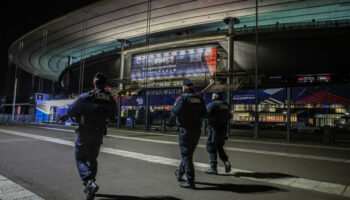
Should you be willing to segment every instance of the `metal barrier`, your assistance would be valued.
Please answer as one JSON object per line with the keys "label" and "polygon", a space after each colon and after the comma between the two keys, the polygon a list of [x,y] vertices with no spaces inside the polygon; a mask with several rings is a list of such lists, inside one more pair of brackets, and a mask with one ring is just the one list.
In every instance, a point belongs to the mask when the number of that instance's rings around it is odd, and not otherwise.
{"label": "metal barrier", "polygon": [[48,117],[43,115],[14,115],[14,117],[12,120],[12,114],[0,114],[0,123],[1,125],[8,124],[27,124],[35,122],[38,122],[49,121]]}

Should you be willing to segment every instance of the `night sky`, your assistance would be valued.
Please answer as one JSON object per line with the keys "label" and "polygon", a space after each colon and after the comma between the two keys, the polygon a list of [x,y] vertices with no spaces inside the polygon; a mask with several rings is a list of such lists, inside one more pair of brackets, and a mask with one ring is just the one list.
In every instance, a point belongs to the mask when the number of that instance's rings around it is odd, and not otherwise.
{"label": "night sky", "polygon": [[14,0],[10,1],[9,0],[1,1],[2,12],[1,13],[1,28],[0,35],[1,39],[0,64],[0,81],[1,85],[0,90],[0,97],[4,95],[5,89],[9,84],[13,84],[13,80],[10,81],[10,83],[6,83],[6,77],[8,65],[8,49],[12,43],[22,36],[28,32],[45,23],[53,19],[63,15],[69,12],[80,8],[97,1],[98,0],[22,0],[18,1]]}

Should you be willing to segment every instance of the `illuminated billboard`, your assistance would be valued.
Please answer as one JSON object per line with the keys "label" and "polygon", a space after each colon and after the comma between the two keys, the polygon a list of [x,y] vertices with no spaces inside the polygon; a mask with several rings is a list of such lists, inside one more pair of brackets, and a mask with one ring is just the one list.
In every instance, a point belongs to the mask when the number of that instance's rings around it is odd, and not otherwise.
{"label": "illuminated billboard", "polygon": [[217,59],[217,50],[216,46],[205,46],[203,47],[194,47],[190,48],[169,50],[165,51],[153,52],[146,54],[142,54],[134,55],[132,59],[131,74],[131,80],[159,79],[174,77],[198,76],[213,75],[216,71]]}

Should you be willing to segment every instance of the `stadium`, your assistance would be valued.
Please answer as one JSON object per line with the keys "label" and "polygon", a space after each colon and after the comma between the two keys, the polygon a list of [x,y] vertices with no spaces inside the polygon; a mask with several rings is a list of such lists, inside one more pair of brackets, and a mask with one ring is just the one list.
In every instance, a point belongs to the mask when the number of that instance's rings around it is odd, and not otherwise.
{"label": "stadium", "polygon": [[171,115],[170,111],[175,100],[181,92],[182,79],[189,78],[195,82],[197,94],[202,95],[208,104],[211,100],[211,91],[220,89],[226,92],[226,100],[231,103],[233,116],[231,123],[232,127],[253,128],[258,121],[261,128],[275,127],[284,129],[287,123],[307,123],[317,127],[339,127],[348,123],[350,97],[349,90],[349,68],[347,60],[347,51],[350,43],[349,32],[349,1],[286,1],[282,0],[262,1],[238,1],[228,0],[206,1],[180,1],[155,0],[151,1],[102,1],[66,14],[35,29],[15,41],[9,49],[9,62],[32,76],[31,86],[27,82],[25,87],[30,87],[22,96],[23,102],[17,102],[16,109],[12,109],[14,100],[10,96],[4,99],[2,106],[9,112],[16,110],[17,114],[34,114],[37,121],[53,121],[66,112],[67,107],[78,95],[91,89],[93,76],[99,70],[108,77],[108,89],[114,94],[120,110],[117,122],[118,126],[134,124],[133,120],[144,125],[152,113],[153,123],[161,124],[164,119],[166,124],[171,125]]}

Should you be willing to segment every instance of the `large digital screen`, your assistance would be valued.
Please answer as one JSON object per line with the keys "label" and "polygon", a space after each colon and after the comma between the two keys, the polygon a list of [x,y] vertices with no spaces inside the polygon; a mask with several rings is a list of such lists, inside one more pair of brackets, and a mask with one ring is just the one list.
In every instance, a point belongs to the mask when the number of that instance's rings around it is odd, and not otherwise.
{"label": "large digital screen", "polygon": [[133,56],[132,60],[131,73],[131,79],[134,80],[157,79],[173,77],[199,76],[212,75],[216,72],[217,58],[217,48],[214,46],[205,46],[203,47],[195,47],[183,49],[177,49],[165,51],[153,52],[146,54],[140,54]]}

